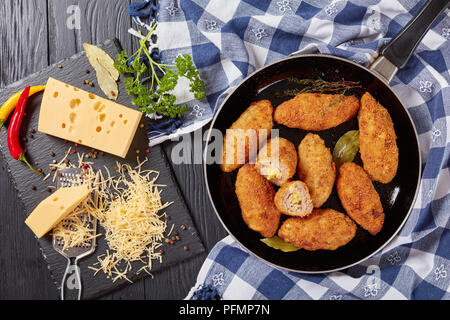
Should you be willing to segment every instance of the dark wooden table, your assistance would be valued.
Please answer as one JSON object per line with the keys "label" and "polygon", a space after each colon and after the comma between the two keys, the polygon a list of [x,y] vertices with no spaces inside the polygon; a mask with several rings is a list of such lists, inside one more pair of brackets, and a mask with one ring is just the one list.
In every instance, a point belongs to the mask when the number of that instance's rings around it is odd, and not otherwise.
{"label": "dark wooden table", "polygon": [[[133,25],[130,17],[127,13],[128,0],[1,0],[0,9],[0,88],[81,51],[83,42],[96,44],[117,37],[126,51],[131,52],[138,44],[126,31]],[[17,193],[9,179],[5,163],[0,158],[0,299],[58,299],[58,293],[39,249],[38,244],[32,233],[25,225],[23,209],[18,200]],[[206,256],[204,254],[155,275],[154,279],[146,278],[105,296],[101,299],[183,299],[195,282],[197,274]],[[209,252],[216,242],[226,236],[226,232],[216,217],[207,197],[201,165],[183,165],[171,165],[202,240]],[[67,26],[72,26],[70,18],[73,13],[73,5],[78,5],[81,14],[80,29],[72,29]],[[169,159],[175,142],[167,142],[162,145]]]}

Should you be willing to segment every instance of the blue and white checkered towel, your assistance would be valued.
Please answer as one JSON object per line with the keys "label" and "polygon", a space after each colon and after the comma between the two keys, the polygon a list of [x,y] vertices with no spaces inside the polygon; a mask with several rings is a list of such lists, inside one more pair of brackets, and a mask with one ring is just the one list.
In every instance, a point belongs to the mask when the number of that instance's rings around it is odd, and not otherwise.
{"label": "blue and white checkered towel", "polygon": [[[418,130],[424,166],[419,195],[409,219],[398,235],[380,252],[363,263],[341,272],[319,275],[308,275],[282,271],[273,268],[248,253],[229,237],[221,241],[212,249],[201,270],[196,283],[187,298],[266,299],[450,299],[450,234],[449,230],[450,196],[449,144],[450,140],[450,12],[446,10],[429,31],[405,68],[399,71],[391,85],[408,109]],[[206,84],[207,96],[205,102],[190,101],[191,109],[184,120],[185,132],[191,125],[195,129],[210,120],[224,95],[230,87],[237,85],[246,75],[266,64],[285,57],[295,52],[317,52],[337,55],[367,66],[377,55],[378,49],[390,40],[406,24],[425,2],[414,0],[229,0],[161,0],[159,7],[158,45],[162,62],[172,62],[179,53],[190,53]]]}

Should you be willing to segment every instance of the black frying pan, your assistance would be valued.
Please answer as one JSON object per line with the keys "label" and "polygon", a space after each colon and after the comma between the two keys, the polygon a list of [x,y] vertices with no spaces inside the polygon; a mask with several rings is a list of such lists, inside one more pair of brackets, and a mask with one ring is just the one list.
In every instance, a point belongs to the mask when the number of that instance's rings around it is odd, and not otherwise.
{"label": "black frying pan", "polygon": [[[362,88],[351,92],[359,97],[366,91],[370,92],[381,104],[387,108],[392,118],[398,138],[399,156],[399,166],[397,174],[390,184],[373,183],[380,196],[386,217],[382,231],[374,237],[359,226],[355,237],[350,243],[334,251],[320,250],[311,252],[303,249],[294,252],[286,253],[269,247],[260,241],[260,234],[249,229],[242,219],[241,212],[234,188],[237,170],[231,173],[223,173],[218,164],[208,164],[205,156],[211,153],[210,146],[205,148],[204,174],[210,199],[219,218],[229,233],[244,247],[256,256],[277,267],[297,272],[312,273],[329,272],[347,268],[368,258],[385,246],[399,231],[408,217],[418,192],[421,173],[421,163],[418,137],[413,123],[405,107],[389,85],[398,68],[402,68],[435,19],[449,6],[449,0],[429,0],[414,19],[383,49],[380,56],[369,69],[348,60],[328,55],[310,54],[290,57],[266,66],[246,78],[227,98],[220,107],[211,124],[211,129],[218,129],[224,134],[227,128],[244,112],[251,102],[263,99],[269,99],[275,107],[288,98],[278,98],[276,93],[292,87],[292,82],[287,81],[287,77],[315,78],[319,77],[328,81],[348,80],[361,82]],[[354,118],[336,127],[328,130],[316,132],[325,140],[326,146],[332,150],[338,139],[347,131],[358,129],[357,119]],[[295,129],[291,129],[275,123],[275,128],[279,129],[280,136],[290,140],[296,147],[308,132]],[[331,208],[345,213],[335,189],[322,208]],[[359,154],[354,161],[362,166]]]}

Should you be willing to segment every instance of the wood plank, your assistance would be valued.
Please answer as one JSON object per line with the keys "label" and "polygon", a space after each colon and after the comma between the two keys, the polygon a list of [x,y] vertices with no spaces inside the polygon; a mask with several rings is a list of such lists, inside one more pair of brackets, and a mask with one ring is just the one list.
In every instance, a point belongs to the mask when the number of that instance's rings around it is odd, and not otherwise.
{"label": "wood plank", "polygon": [[1,63],[0,74],[0,87],[4,87],[8,84],[20,79],[43,68],[48,65],[47,36],[47,9],[46,0],[28,0],[19,2],[12,0],[3,0],[0,9],[0,39],[1,43],[0,58]]}
{"label": "wood plank", "polygon": [[0,254],[0,268],[2,271],[0,274],[0,299],[57,299],[58,295],[55,289],[55,284],[48,269],[37,242],[35,238],[31,233],[25,232],[23,211],[24,209],[18,198],[17,192],[10,180],[7,171],[6,164],[2,159],[0,162],[0,202],[1,206],[0,233],[0,241],[1,245]]}
{"label": "wood plank", "polygon": [[[177,180],[179,186],[184,196],[201,239],[209,252],[217,242],[227,236],[227,232],[223,227],[216,215],[209,200],[206,189],[202,164],[175,164],[171,162],[173,172]],[[171,294],[167,294],[165,291],[156,296],[152,295],[147,289],[152,283],[147,278],[146,283],[146,289],[147,299],[183,299],[195,284],[198,273],[207,255],[207,254],[190,259],[181,265],[171,269],[169,276],[165,278],[168,285],[180,288]],[[198,158],[198,151],[193,147],[195,143],[195,139],[202,137],[207,128],[207,126],[194,133],[189,134],[183,139],[190,139],[192,146],[192,150],[191,159]],[[167,141],[163,145],[167,158],[171,159],[174,148],[178,143],[182,143],[182,137],[177,141]],[[155,282],[154,286],[164,285],[157,276],[151,280]],[[183,282],[178,280],[183,278]],[[205,143],[202,144],[204,149]]]}
{"label": "wood plank", "polygon": [[[117,38],[125,50],[132,50],[131,43],[132,40],[127,31],[131,24],[131,18],[127,13],[129,0],[108,1],[86,0],[72,1],[74,0],[49,0],[49,44],[50,64],[55,63],[72,55],[83,50],[82,43],[87,42],[93,44],[100,44],[110,39]],[[73,18],[75,14],[75,10],[79,10],[80,18],[79,25],[80,29],[74,28]]]}
{"label": "wood plank", "polygon": [[[184,299],[187,295],[189,291],[195,284],[198,272],[207,255],[206,253],[204,254],[193,258],[181,264],[175,266],[170,269],[170,272],[155,273],[153,278],[145,278],[145,300],[156,300],[160,299],[167,300],[177,300]],[[152,290],[151,288],[155,288],[157,290]]]}
{"label": "wood plank", "polygon": [[[54,282],[50,275],[35,238],[30,234],[24,232],[24,223],[23,208],[18,199],[18,194],[8,175],[6,163],[0,158],[0,202],[1,206],[0,227],[0,269],[4,271],[0,273],[0,299],[57,299],[57,294]],[[14,0],[3,0],[0,9],[0,78],[0,88],[20,79],[43,68],[48,65],[47,34],[47,0],[29,0],[18,2]]]}
{"label": "wood plank", "polygon": [[[208,197],[203,172],[203,164],[172,164],[172,169],[175,174],[178,183],[185,197],[197,228],[200,232],[201,238],[207,249],[209,250],[221,239],[227,235],[226,231],[223,227],[216,215]],[[178,143],[181,143],[182,139],[178,141],[171,141],[165,142],[163,146],[167,157],[170,159],[174,148]],[[202,138],[204,133],[208,129],[208,125],[201,129],[201,135],[199,132],[189,134],[193,146],[195,143],[194,139]],[[192,153],[191,158],[194,159],[194,151],[197,153],[195,157],[198,157],[199,150],[196,150],[192,147]],[[205,143],[203,141],[202,145],[204,150]]]}

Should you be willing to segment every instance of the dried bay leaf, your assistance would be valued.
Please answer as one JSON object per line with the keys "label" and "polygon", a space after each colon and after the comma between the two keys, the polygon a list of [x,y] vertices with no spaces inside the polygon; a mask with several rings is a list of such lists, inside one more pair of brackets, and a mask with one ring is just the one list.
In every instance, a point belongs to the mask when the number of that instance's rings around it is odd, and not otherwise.
{"label": "dried bay leaf", "polygon": [[109,99],[116,100],[118,96],[118,85],[116,81],[112,78],[107,70],[100,64],[96,68],[98,84],[102,90]]}
{"label": "dried bay leaf", "polygon": [[106,52],[99,48],[93,45],[87,43],[83,43],[83,47],[86,53],[86,55],[90,63],[95,70],[99,86],[101,89],[109,99],[116,100],[118,96],[118,87],[117,82],[120,74],[114,66],[114,61]]}
{"label": "dried bay leaf", "polygon": [[83,43],[83,47],[89,60],[91,64],[92,65],[97,62],[101,64],[108,72],[112,76],[114,80],[118,80],[119,76],[120,75],[118,71],[114,66],[114,60],[104,51],[96,46],[87,43]]}

